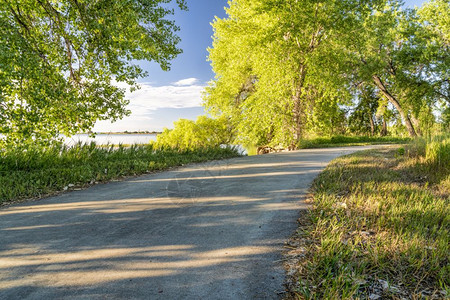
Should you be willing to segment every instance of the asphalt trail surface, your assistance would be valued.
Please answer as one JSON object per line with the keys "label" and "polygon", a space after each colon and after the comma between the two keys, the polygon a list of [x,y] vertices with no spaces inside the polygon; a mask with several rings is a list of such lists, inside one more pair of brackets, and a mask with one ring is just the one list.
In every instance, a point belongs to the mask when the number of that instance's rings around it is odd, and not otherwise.
{"label": "asphalt trail surface", "polygon": [[339,156],[370,147],[341,148],[305,150],[232,159],[191,165],[168,171],[95,186],[85,190],[69,192],[42,200],[13,205],[0,209],[0,299],[278,299],[283,291],[284,271],[281,263],[283,244],[296,228],[299,210],[305,208],[304,199],[312,181],[329,161]]}

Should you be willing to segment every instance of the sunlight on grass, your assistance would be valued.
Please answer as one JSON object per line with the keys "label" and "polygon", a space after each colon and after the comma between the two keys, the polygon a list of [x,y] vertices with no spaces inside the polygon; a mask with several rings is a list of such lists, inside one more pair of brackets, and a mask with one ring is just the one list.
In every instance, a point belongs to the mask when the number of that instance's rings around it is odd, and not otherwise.
{"label": "sunlight on grass", "polygon": [[418,141],[405,151],[409,155],[404,155],[397,149],[364,151],[335,160],[314,182],[314,207],[309,216],[311,223],[304,226],[303,231],[311,242],[307,246],[306,258],[298,269],[300,283],[295,294],[298,299],[347,299],[375,297],[399,298],[408,296],[419,297],[444,298],[449,295],[450,281],[449,255],[450,251],[450,204],[449,200],[450,192],[448,164],[442,165],[428,151],[437,151],[441,157],[449,154],[445,144],[435,145]]}
{"label": "sunlight on grass", "polygon": [[322,148],[344,146],[352,146],[378,144],[390,144],[407,143],[412,139],[408,138],[389,136],[380,137],[378,136],[347,136],[335,135],[337,136],[323,137],[314,137],[302,139],[297,147],[301,149]]}
{"label": "sunlight on grass", "polygon": [[34,147],[7,149],[0,152],[0,203],[8,201],[45,196],[55,192],[75,188],[82,188],[100,182],[104,182],[129,176],[144,174],[167,169],[173,167],[191,163],[240,156],[234,148],[204,148],[193,150],[161,149],[148,145],[134,145],[130,147],[119,146],[99,147],[94,143],[86,145],[78,144],[72,147],[62,146],[55,146],[46,148]]}

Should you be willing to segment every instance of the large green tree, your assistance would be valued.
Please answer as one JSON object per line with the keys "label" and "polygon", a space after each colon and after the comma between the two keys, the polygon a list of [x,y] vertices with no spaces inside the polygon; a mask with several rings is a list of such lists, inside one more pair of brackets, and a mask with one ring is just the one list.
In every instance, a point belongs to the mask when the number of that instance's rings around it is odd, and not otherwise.
{"label": "large green tree", "polygon": [[340,1],[324,0],[320,1],[270,0],[235,0],[229,2],[230,6],[227,10],[228,17],[224,19],[216,19],[213,25],[215,35],[209,58],[216,76],[205,93],[205,105],[215,115],[225,114],[231,117],[238,129],[238,133],[246,142],[260,145],[265,144],[281,144],[285,146],[297,144],[309,129],[321,128],[324,123],[329,127],[335,125],[329,120],[339,120],[342,113],[337,103],[348,103],[350,96],[346,83],[349,79],[344,76],[337,76],[336,69],[345,67],[338,63],[345,53],[336,47],[336,40],[341,36],[357,30],[358,20],[371,13],[371,7],[383,1]]}
{"label": "large green tree", "polygon": [[[174,34],[178,29],[172,20],[166,18],[175,12],[166,5],[170,0],[0,0],[0,133],[4,134],[9,142],[24,140],[50,140],[61,134],[70,135],[74,133],[91,129],[97,120],[110,119],[114,120],[127,114],[124,90],[117,87],[116,82],[124,82],[136,88],[136,80],[147,74],[134,62],[141,60],[157,61],[163,69],[169,69],[169,61],[182,51],[176,47],[180,39]],[[176,0],[179,7],[185,9],[185,0]]]}
{"label": "large green tree", "polygon": [[437,99],[437,104],[442,113],[441,119],[445,125],[449,128],[450,122],[450,2],[447,0],[430,0],[423,5],[417,12],[418,17],[417,21],[419,24],[416,36],[423,39],[423,43],[427,45],[427,50],[421,57],[421,61],[424,61],[426,66],[420,74],[424,78],[430,83],[431,92],[426,95]]}
{"label": "large green tree", "polygon": [[425,123],[433,123],[433,107],[440,97],[448,97],[448,76],[450,54],[448,42],[444,36],[445,29],[442,20],[448,20],[448,12],[449,4],[442,1],[435,1],[425,4],[425,8],[429,7],[438,8],[443,12],[435,16],[436,20],[423,16],[419,18],[414,10],[405,10],[401,8],[401,3],[397,1],[389,1],[385,6],[380,7],[360,21],[361,30],[339,41],[343,43],[342,48],[346,48],[349,54],[347,63],[353,67],[357,79],[374,85],[391,104],[400,115],[410,136],[420,134],[425,127]]}
{"label": "large green tree", "polygon": [[[403,9],[401,0],[344,1],[322,0],[316,1],[274,0],[232,0],[227,10],[228,18],[214,20],[214,39],[209,58],[216,76],[205,92],[205,105],[214,115],[227,115],[236,127],[238,135],[245,143],[277,145],[281,144],[285,146],[295,144],[306,134],[331,134],[344,123],[342,105],[349,105],[364,94],[355,90],[359,85],[370,86],[374,94],[379,95],[389,103],[381,106],[386,111],[391,110],[400,116],[407,131],[413,137],[434,124],[434,112],[440,100],[442,110],[448,111],[450,56],[448,35],[450,4],[444,0],[432,0],[417,12],[415,9]],[[388,117],[382,119],[383,127],[380,132],[386,134]],[[376,109],[376,100],[369,109],[372,118]],[[367,118],[373,133],[376,125],[373,119]],[[359,99],[360,104],[367,101]]]}
{"label": "large green tree", "polygon": [[366,85],[362,83],[358,87],[357,91],[358,101],[357,105],[353,109],[349,116],[349,127],[350,131],[359,134],[369,134],[373,137],[377,131],[378,127],[377,116],[377,112],[379,108],[380,100],[376,91],[371,85]]}

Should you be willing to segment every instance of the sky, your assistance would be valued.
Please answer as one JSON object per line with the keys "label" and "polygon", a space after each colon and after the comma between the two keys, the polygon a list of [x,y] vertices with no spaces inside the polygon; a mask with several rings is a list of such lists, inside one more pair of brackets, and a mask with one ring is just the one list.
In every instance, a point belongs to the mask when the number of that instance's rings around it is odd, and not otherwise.
{"label": "sky", "polygon": [[[181,118],[194,120],[205,113],[201,105],[201,93],[208,82],[215,77],[207,58],[207,48],[211,46],[213,31],[210,24],[216,16],[220,18],[226,17],[224,8],[227,4],[227,0],[187,0],[189,11],[181,11],[176,8],[174,19],[181,30],[177,33],[182,38],[178,46],[184,51],[172,62],[170,71],[164,71],[154,62],[138,62],[141,67],[148,72],[148,77],[139,80],[141,89],[132,93],[127,92],[126,96],[130,103],[127,108],[131,111],[131,115],[113,123],[106,121],[98,121],[93,130],[95,132],[151,131],[161,131],[165,128],[173,128],[173,122]],[[406,0],[404,5],[409,7],[420,6],[425,0]]]}

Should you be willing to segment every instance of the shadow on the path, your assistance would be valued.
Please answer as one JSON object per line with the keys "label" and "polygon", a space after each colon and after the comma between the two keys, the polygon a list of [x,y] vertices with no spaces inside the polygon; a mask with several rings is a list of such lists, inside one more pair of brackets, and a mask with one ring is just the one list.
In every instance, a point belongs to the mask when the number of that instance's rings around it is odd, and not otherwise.
{"label": "shadow on the path", "polygon": [[314,161],[328,160],[338,155],[330,149],[300,156],[295,152],[206,163],[176,170],[93,187],[36,202],[10,206],[0,210],[0,299],[48,298],[138,298],[142,299],[159,298],[276,298],[277,293],[282,291],[283,274],[280,251],[284,241],[295,229],[298,211],[304,207],[302,200],[313,177],[317,175],[325,164]]}

